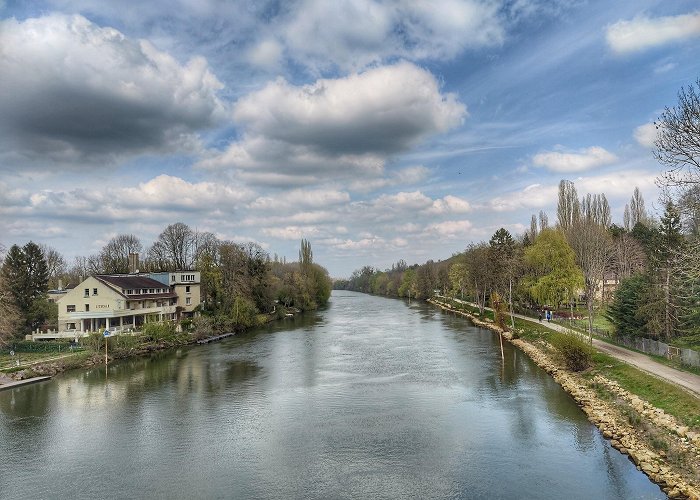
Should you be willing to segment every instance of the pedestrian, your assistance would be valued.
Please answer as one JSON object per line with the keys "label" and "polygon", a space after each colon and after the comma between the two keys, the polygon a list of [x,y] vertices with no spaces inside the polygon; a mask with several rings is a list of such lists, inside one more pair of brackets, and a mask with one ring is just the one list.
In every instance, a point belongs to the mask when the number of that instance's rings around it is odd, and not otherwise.
{"label": "pedestrian", "polygon": [[546,313],[546,318],[548,322],[551,322],[551,311],[547,310]]}
{"label": "pedestrian", "polygon": [[540,310],[539,314],[539,318],[538,318],[540,323],[541,323],[543,318],[542,313]]}

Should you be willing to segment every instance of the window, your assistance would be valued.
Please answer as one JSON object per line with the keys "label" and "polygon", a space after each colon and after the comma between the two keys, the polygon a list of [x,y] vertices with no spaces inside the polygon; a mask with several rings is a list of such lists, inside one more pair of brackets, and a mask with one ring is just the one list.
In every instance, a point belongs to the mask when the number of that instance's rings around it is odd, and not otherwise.
{"label": "window", "polygon": [[85,288],[87,289],[84,289],[84,297],[89,297],[89,288]]}
{"label": "window", "polygon": [[143,294],[147,293],[147,289],[141,289],[141,293]]}
{"label": "window", "polygon": [[151,294],[155,292],[155,289],[149,289],[149,293],[151,293]]}
{"label": "window", "polygon": [[90,308],[89,304],[85,304],[85,312],[89,312]]}
{"label": "window", "polygon": [[97,288],[93,288],[93,296],[99,295],[98,294],[98,290]]}
{"label": "window", "polygon": [[171,276],[171,282],[175,282],[176,278],[176,276],[177,275],[173,274]]}
{"label": "window", "polygon": [[186,293],[190,293],[191,289],[190,291],[190,286],[186,286],[185,289]]}
{"label": "window", "polygon": [[68,313],[75,312],[76,310],[76,306],[74,305],[67,305],[66,308]]}
{"label": "window", "polygon": [[133,289],[128,289],[126,293],[129,294],[133,294]]}
{"label": "window", "polygon": [[185,274],[187,275],[182,275],[182,280],[186,282],[193,282],[195,279],[195,275]]}
{"label": "window", "polygon": [[186,300],[186,305],[191,305],[191,297],[187,297]]}

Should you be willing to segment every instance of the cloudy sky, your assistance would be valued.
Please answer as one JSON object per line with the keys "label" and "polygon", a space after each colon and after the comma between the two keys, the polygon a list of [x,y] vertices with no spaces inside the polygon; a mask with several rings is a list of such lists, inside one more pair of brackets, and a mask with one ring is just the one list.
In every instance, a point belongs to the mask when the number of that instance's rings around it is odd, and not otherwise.
{"label": "cloudy sky", "polygon": [[258,242],[271,252],[296,260],[300,237],[311,240],[315,259],[338,278],[365,264],[385,269],[401,257],[410,263],[445,258],[503,227],[518,235],[529,225],[530,215],[544,209],[554,221],[557,186],[562,177],[575,181],[579,194],[605,192],[618,221],[635,185],[639,186],[650,207],[658,195],[654,180],[662,169],[652,158],[653,122],[666,105],[674,105],[678,90],[700,78],[700,9],[694,1],[389,0],[195,0],[143,1],[64,0],[24,1],[0,0],[0,241],[5,247],[33,240],[59,249],[68,259],[97,252],[115,234],[134,233],[148,246],[166,225],[180,221],[224,239]]}

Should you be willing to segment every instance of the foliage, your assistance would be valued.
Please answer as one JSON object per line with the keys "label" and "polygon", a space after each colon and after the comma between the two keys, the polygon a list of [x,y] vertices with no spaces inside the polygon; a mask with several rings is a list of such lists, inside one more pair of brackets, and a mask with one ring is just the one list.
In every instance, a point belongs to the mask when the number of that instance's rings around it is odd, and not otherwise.
{"label": "foliage", "polygon": [[622,336],[639,336],[647,334],[646,325],[647,321],[641,312],[651,284],[647,275],[638,273],[622,281],[617,289],[614,299],[607,309],[606,316],[614,327],[617,335]]}
{"label": "foliage", "polygon": [[41,325],[48,316],[49,310],[39,302],[46,300],[45,295],[48,289],[48,268],[41,248],[33,242],[29,242],[23,247],[12,245],[2,265],[3,280],[5,289],[19,314],[21,323],[20,331],[29,332]]}
{"label": "foliage", "polygon": [[529,267],[530,275],[526,281],[529,285],[529,292],[533,298],[541,304],[550,304],[557,305],[571,297],[576,289],[583,287],[583,276],[575,261],[575,255],[562,233],[552,229],[546,229],[541,232],[533,244],[525,250],[525,263]]}
{"label": "foliage", "polygon": [[592,358],[595,351],[590,344],[575,335],[569,334],[555,333],[550,336],[550,342],[559,353],[568,369],[572,371],[582,371],[590,367],[592,363]]}
{"label": "foliage", "polygon": [[142,328],[142,335],[145,340],[149,340],[157,342],[166,341],[172,341],[176,335],[176,328],[174,323],[170,322],[157,323],[153,322],[154,323],[146,323]]}

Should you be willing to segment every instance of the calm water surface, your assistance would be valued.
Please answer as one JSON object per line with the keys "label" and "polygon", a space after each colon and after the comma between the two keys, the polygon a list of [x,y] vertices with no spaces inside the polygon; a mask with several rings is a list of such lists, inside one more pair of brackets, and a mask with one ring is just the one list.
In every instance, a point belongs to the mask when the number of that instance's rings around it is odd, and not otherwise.
{"label": "calm water surface", "polygon": [[498,339],[492,333],[428,306],[346,292],[334,292],[329,309],[209,346],[190,347],[144,359],[121,362],[104,369],[70,372],[47,382],[0,393],[0,498],[526,498],[579,499],[665,498],[661,491],[604,440],[566,393],[522,353],[506,345],[505,364],[501,363]]}

